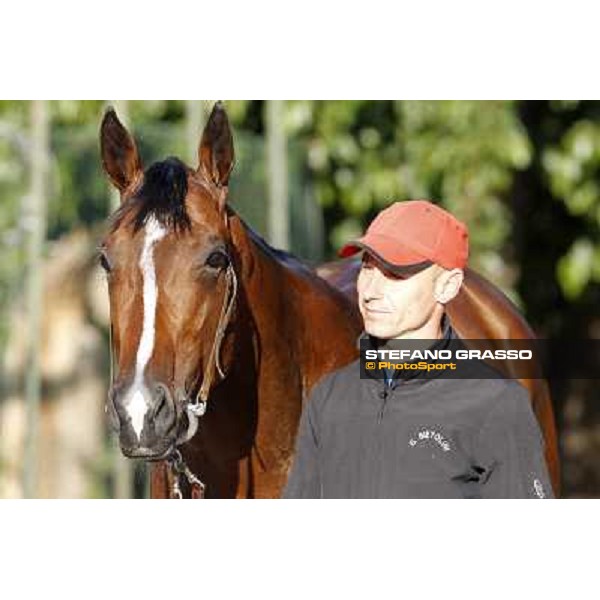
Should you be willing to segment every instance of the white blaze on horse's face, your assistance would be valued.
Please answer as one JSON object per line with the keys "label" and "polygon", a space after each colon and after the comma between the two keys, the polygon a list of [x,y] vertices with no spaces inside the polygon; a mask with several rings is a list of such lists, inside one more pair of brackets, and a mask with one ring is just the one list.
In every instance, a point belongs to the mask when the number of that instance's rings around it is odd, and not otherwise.
{"label": "white blaze on horse's face", "polygon": [[158,293],[154,261],[154,250],[157,243],[166,235],[167,231],[155,218],[150,218],[145,227],[145,239],[139,263],[143,282],[143,326],[136,358],[136,369],[133,383],[125,398],[124,406],[131,420],[133,429],[140,440],[144,423],[144,419],[149,407],[150,392],[146,388],[143,381],[144,370],[153,353],[155,334],[155,322]]}

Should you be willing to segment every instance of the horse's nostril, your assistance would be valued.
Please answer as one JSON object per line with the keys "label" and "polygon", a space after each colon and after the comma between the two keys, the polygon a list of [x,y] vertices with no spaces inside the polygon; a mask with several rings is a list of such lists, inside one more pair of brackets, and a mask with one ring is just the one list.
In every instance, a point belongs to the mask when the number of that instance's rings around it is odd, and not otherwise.
{"label": "horse's nostril", "polygon": [[155,389],[154,408],[152,415],[155,425],[156,432],[159,434],[163,433],[169,430],[175,421],[175,409],[170,392],[164,384],[158,384]]}
{"label": "horse's nostril", "polygon": [[163,411],[167,402],[168,392],[163,384],[157,384],[155,392],[155,408],[153,412],[155,417],[157,415],[162,411]]}

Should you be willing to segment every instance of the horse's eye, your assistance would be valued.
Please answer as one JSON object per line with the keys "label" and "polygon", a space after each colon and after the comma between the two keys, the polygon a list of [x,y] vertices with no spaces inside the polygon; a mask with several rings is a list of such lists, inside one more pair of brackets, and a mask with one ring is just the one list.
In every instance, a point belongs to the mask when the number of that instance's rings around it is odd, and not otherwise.
{"label": "horse's eye", "polygon": [[108,259],[105,253],[103,252],[102,251],[99,258],[99,262],[101,266],[107,274],[111,272],[112,268]]}
{"label": "horse's eye", "polygon": [[211,252],[206,261],[206,265],[214,269],[223,269],[229,266],[229,257],[225,252],[221,250]]}

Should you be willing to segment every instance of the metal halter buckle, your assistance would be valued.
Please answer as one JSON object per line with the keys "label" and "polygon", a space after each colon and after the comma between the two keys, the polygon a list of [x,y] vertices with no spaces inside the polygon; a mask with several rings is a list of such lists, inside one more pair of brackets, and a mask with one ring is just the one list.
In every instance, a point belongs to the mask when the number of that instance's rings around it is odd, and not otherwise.
{"label": "metal halter buckle", "polygon": [[188,403],[186,410],[196,417],[200,418],[204,415],[206,411],[207,405],[206,401],[197,400],[199,401]]}

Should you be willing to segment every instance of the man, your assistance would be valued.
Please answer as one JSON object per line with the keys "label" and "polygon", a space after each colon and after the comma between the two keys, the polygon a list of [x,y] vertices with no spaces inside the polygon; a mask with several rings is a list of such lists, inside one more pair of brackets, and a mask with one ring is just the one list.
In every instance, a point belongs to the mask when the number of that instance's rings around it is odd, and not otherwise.
{"label": "man", "polygon": [[[388,373],[383,381],[361,369],[359,360],[325,377],[317,384],[305,407],[300,424],[295,457],[283,498],[541,498],[553,495],[543,455],[543,441],[525,389],[515,381],[505,379],[481,362],[476,369],[476,378],[451,379],[407,369]],[[362,266],[357,283],[359,306],[364,322],[363,342],[378,350],[406,340],[432,340],[428,349],[432,351],[451,347],[457,338],[444,314],[445,305],[460,292],[468,256],[468,233],[466,227],[446,211],[427,201],[409,201],[394,204],[378,215],[364,237],[345,246],[340,255],[349,256],[363,250]]]}

